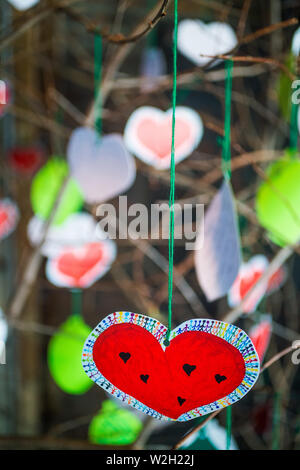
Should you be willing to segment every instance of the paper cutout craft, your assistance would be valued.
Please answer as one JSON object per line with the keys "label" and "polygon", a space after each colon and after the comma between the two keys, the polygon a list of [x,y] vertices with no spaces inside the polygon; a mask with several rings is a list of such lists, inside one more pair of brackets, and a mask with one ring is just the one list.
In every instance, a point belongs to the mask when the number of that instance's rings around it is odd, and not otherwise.
{"label": "paper cutout craft", "polygon": [[272,319],[271,315],[266,314],[261,316],[261,321],[256,325],[249,331],[249,335],[254,345],[258,355],[261,363],[262,363],[267,349],[270,341],[272,330]]}
{"label": "paper cutout craft", "polygon": [[85,323],[80,315],[71,315],[60,327],[58,331],[52,336],[49,342],[47,352],[47,357],[49,370],[53,379],[56,383],[64,392],[75,395],[82,394],[88,391],[93,384],[83,372],[80,359],[83,345],[86,337],[91,331],[90,327]]}
{"label": "paper cutout craft", "polygon": [[[105,238],[105,234],[96,223],[95,219],[88,213],[84,212],[78,212],[68,216],[62,224],[58,225],[51,225],[47,232],[46,239],[41,248],[41,252],[44,256],[52,258],[57,256],[67,247],[77,247],[92,242],[101,240]],[[44,221],[35,216],[29,222],[27,230],[28,239],[33,246],[39,245],[42,240],[44,228]]]}
{"label": "paper cutout craft", "polygon": [[281,246],[288,244],[294,244],[298,242],[300,238],[300,214],[299,210],[300,204],[300,159],[282,158],[269,166],[267,173],[268,180],[262,183],[258,191],[256,199],[256,210],[258,219],[260,223],[268,232],[269,236],[273,242]]}
{"label": "paper cutout craft", "polygon": [[220,189],[214,197],[208,209],[200,223],[197,232],[195,256],[195,268],[198,281],[206,296],[209,301],[213,301],[227,294],[238,274],[241,262],[240,245],[236,214],[232,192],[229,184],[224,180]]}
{"label": "paper cutout craft", "polygon": [[19,219],[19,212],[18,208],[14,202],[8,198],[0,199],[0,240],[2,240],[10,235],[15,229]]}
{"label": "paper cutout craft", "polygon": [[162,50],[156,47],[148,47],[143,50],[142,56],[141,67],[141,74],[144,79],[141,86],[141,92],[151,92],[157,85],[157,78],[163,75],[167,72],[166,60]]}
{"label": "paper cutout craft", "polygon": [[300,27],[298,27],[293,36],[292,42],[292,46],[291,48],[293,55],[297,57],[300,53]]}
{"label": "paper cutout craft", "polygon": [[[261,277],[269,265],[268,259],[263,255],[256,255],[250,259],[247,263],[243,263],[241,267],[238,275],[228,294],[228,304],[232,307],[239,305],[248,292]],[[286,269],[282,266],[268,279],[264,282],[260,284],[256,290],[245,302],[242,310],[246,313],[250,313],[255,311],[263,296],[268,295],[279,289],[286,279]]]}
{"label": "paper cutout craft", "polygon": [[[124,132],[124,140],[127,147],[134,155],[146,163],[160,170],[169,168],[171,160],[172,115],[172,108],[164,112],[157,108],[149,106],[144,106],[135,110],[131,115],[126,124]],[[203,136],[203,124],[199,114],[190,108],[177,105],[175,115],[176,119],[175,130],[175,165],[191,154],[193,150],[197,147]]]}
{"label": "paper cutout craft", "polygon": [[[68,174],[69,169],[67,164],[62,158],[56,157],[52,157],[35,175],[32,183],[30,196],[33,210],[36,215],[43,219],[47,219],[51,213],[53,207],[60,190],[61,186]],[[83,198],[77,183],[71,178],[68,183],[62,197],[54,219],[54,224],[60,224],[71,214],[80,210],[83,204]]]}
{"label": "paper cutout craft", "polygon": [[125,146],[121,135],[117,134],[112,134],[104,136],[100,138],[95,130],[87,127],[82,127],[77,129],[72,133],[67,150],[67,155],[71,173],[78,183],[84,195],[86,202],[90,203],[103,202],[121,194],[129,189],[135,181],[136,174],[134,158],[130,155]]}
{"label": "paper cutout craft", "polygon": [[66,247],[57,257],[48,259],[46,266],[46,277],[51,283],[59,287],[80,288],[86,288],[90,286],[106,274],[115,258],[116,254],[116,243],[108,239],[100,242],[91,242],[79,247]]}
{"label": "paper cutout craft", "polygon": [[32,173],[37,170],[41,163],[42,159],[42,153],[40,149],[34,148],[15,148],[9,153],[10,165],[17,171],[24,173]]}
{"label": "paper cutout craft", "polygon": [[130,312],[115,312],[103,319],[88,337],[83,349],[82,359],[83,367],[88,376],[108,393],[139,410],[157,419],[185,421],[201,416],[234,403],[244,396],[252,387],[258,378],[259,370],[259,359],[250,339],[240,328],[216,320],[196,319],[186,321],[171,332],[169,347],[164,346],[167,328],[155,319]]}
{"label": "paper cutout craft", "polygon": [[[235,33],[229,24],[218,22],[213,22],[206,24],[199,20],[186,19],[181,21],[178,26],[178,50],[191,61],[200,66],[203,66],[209,63],[213,59],[210,57],[202,57],[201,54],[211,56],[226,54],[230,52],[237,44],[237,38]],[[215,64],[221,60],[217,60],[213,63]]]}
{"label": "paper cutout craft", "polygon": [[6,80],[1,80],[0,78],[0,119],[6,113],[11,103],[12,99],[12,92],[11,87],[8,81]]}
{"label": "paper cutout craft", "polygon": [[143,427],[142,423],[138,417],[133,413],[116,405],[112,400],[105,400],[102,404],[101,409],[97,415],[93,417],[88,430],[89,441],[95,444],[122,446],[123,445],[129,445],[135,442]]}
{"label": "paper cutout craft", "polygon": [[[2,309],[0,307],[0,344],[2,341],[2,344],[6,342],[8,334],[8,325]],[[1,357],[1,343],[0,345],[0,359]]]}
{"label": "paper cutout craft", "polygon": [[40,1],[38,0],[8,0],[11,5],[16,9],[20,11],[23,11],[28,9],[32,7],[38,3]]}
{"label": "paper cutout craft", "polygon": [[[225,429],[219,425],[217,420],[213,419],[206,423],[204,427],[197,432],[193,433],[184,443],[179,449],[194,450],[227,450],[227,433]],[[238,447],[232,435],[231,437],[229,450],[238,450]]]}

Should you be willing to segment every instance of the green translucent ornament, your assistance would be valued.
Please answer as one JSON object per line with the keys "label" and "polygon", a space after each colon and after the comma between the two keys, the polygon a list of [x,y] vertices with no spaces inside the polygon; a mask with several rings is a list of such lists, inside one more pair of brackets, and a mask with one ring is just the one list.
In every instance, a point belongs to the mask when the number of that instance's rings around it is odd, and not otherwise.
{"label": "green translucent ornament", "polygon": [[[34,177],[31,188],[31,202],[34,213],[42,219],[47,219],[51,213],[54,204],[62,184],[68,173],[68,165],[62,158],[56,157],[52,157],[38,172]],[[62,197],[54,219],[54,224],[60,224],[71,214],[80,210],[83,204],[83,198],[77,183],[72,179],[70,179],[64,192]]]}
{"label": "green translucent ornament", "polygon": [[86,374],[83,369],[81,359],[84,342],[91,331],[90,327],[86,325],[80,315],[75,314],[70,316],[60,327],[57,333],[51,339],[49,343],[47,356],[48,360],[48,367],[53,378],[56,383],[64,392],[75,395],[83,394],[89,390],[92,386],[93,382]]}
{"label": "green translucent ornament", "polygon": [[266,174],[268,180],[261,185],[258,191],[256,199],[256,210],[258,219],[261,225],[267,230],[272,241],[281,246],[298,242],[300,238],[300,160],[295,157],[295,151],[287,152],[285,157],[276,162],[269,167]]}
{"label": "green translucent ornament", "polygon": [[90,442],[103,445],[116,445],[120,446],[125,445],[129,445],[136,441],[137,438],[142,429],[142,423],[136,416],[136,415],[124,408],[120,408],[112,400],[107,400],[102,403],[102,407],[98,414],[93,418],[89,426],[88,434]]}

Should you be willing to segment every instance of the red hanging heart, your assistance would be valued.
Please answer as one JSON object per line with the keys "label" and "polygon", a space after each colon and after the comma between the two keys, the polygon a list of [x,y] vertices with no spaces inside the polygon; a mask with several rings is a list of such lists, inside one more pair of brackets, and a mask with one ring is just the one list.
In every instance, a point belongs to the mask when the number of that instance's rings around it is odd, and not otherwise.
{"label": "red hanging heart", "polygon": [[128,312],[117,312],[108,316],[96,327],[87,340],[83,352],[83,366],[86,372],[96,383],[115,396],[136,408],[159,419],[163,418],[184,421],[200,416],[233,403],[243,397],[253,386],[259,374],[259,360],[250,338],[240,329],[232,325],[214,320],[191,320],[184,323],[171,332],[169,346],[163,346],[167,328],[156,320],[145,316]]}
{"label": "red hanging heart", "polygon": [[105,274],[109,268],[115,257],[115,244],[110,240],[104,240],[100,242],[94,242],[88,243],[82,246],[65,248],[57,257],[48,260],[46,268],[46,273],[49,280],[54,284],[60,286],[82,288],[88,287],[94,282]]}

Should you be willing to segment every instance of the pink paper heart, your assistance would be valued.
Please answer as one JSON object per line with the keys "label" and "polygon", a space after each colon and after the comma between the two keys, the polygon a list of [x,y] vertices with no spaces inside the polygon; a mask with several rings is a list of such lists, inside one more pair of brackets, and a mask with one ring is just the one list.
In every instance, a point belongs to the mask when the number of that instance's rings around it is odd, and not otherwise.
{"label": "pink paper heart", "polygon": [[[241,267],[238,275],[228,294],[228,302],[230,306],[234,307],[238,305],[261,277],[267,268],[269,263],[266,257],[262,255],[256,255],[250,259],[247,263],[243,263]],[[284,268],[280,268],[268,279],[261,284],[256,291],[251,294],[244,304],[243,309],[245,313],[250,313],[254,311],[261,300],[263,296],[271,293],[282,285],[286,277],[286,273]]]}
{"label": "pink paper heart", "polygon": [[[126,125],[124,132],[124,137],[125,143],[130,151],[143,161],[159,169],[164,169],[169,168],[171,157],[172,123],[172,108],[165,112],[153,107],[140,107],[130,117]],[[175,140],[175,163],[179,162],[188,156],[198,146],[203,134],[203,125],[200,117],[193,109],[178,106],[176,109]]]}
{"label": "pink paper heart", "polygon": [[65,248],[57,257],[49,259],[46,266],[46,275],[50,282],[57,286],[73,288],[85,288],[91,285],[108,271],[115,257],[115,244],[110,240],[104,240],[100,242],[91,242],[79,247],[73,247]]}
{"label": "pink paper heart", "polygon": [[0,201],[0,240],[8,236],[12,232],[13,232],[17,224],[19,217],[19,212],[17,207],[14,202],[13,202],[7,198]]}

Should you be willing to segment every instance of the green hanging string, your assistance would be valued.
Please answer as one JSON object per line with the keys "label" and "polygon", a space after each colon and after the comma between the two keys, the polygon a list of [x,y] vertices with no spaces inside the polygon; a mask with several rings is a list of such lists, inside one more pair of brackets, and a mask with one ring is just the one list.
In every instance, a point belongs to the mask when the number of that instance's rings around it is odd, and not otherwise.
{"label": "green hanging string", "polygon": [[280,392],[276,392],[274,396],[273,415],[272,437],[272,450],[279,450],[280,436],[280,416],[281,400],[281,396]]}
{"label": "green hanging string", "polygon": [[224,129],[224,136],[222,148],[222,170],[224,177],[227,181],[231,179],[231,104],[232,82],[232,77],[233,61],[230,59],[225,62],[226,73],[225,94],[225,106]]}
{"label": "green hanging string", "polygon": [[231,406],[227,406],[226,411],[226,450],[230,450],[231,440],[232,420],[232,408]]}
{"label": "green hanging string", "polygon": [[298,106],[297,104],[292,102],[291,104],[291,108],[290,129],[290,148],[293,152],[292,151],[292,155],[296,154],[296,153],[298,146],[298,129],[297,120],[298,110]]}
{"label": "green hanging string", "polygon": [[101,86],[100,88],[102,77],[102,38],[100,34],[95,33],[94,38],[94,82],[95,94],[94,117],[94,125],[97,132],[100,136],[102,132],[102,105]]}
{"label": "green hanging string", "polygon": [[173,81],[172,104],[172,133],[171,154],[170,177],[170,186],[169,209],[170,213],[169,230],[169,262],[168,285],[168,328],[164,345],[169,346],[169,339],[172,326],[172,306],[173,284],[173,273],[174,251],[174,211],[175,189],[175,121],[176,101],[177,79],[177,47],[178,25],[178,0],[174,0],[174,26],[173,49]]}
{"label": "green hanging string", "polygon": [[82,312],[82,289],[74,288],[72,289],[71,290],[71,314],[73,315],[77,315],[81,316]]}

